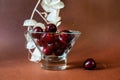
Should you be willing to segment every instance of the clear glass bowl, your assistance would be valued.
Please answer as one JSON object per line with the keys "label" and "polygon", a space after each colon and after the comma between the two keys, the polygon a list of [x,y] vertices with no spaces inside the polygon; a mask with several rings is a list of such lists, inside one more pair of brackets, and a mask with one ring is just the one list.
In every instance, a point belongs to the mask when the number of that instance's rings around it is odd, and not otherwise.
{"label": "clear glass bowl", "polygon": [[34,32],[30,31],[28,32],[30,35],[35,44],[39,51],[41,55],[41,67],[45,69],[52,70],[63,70],[67,68],[67,56],[69,52],[73,46],[80,35],[80,33],[81,32],[77,31],[70,30],[69,32],[65,31],[67,32],[58,32],[54,33],[50,32]]}

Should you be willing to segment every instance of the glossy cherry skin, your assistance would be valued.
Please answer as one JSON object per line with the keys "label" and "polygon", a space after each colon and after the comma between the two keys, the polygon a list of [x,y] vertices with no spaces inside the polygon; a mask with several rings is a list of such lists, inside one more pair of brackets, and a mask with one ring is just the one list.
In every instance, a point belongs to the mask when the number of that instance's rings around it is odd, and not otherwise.
{"label": "glossy cherry skin", "polygon": [[64,30],[60,32],[59,38],[61,42],[66,44],[70,42],[74,37],[72,33],[68,30]]}
{"label": "glossy cherry skin", "polygon": [[96,68],[96,63],[94,59],[90,58],[89,58],[86,60],[85,61],[83,65],[83,67],[87,70],[92,70]]}
{"label": "glossy cherry skin", "polygon": [[39,32],[43,32],[43,29],[39,27],[35,27],[33,30],[32,37],[35,38],[39,39],[41,37],[41,33],[40,35]]}
{"label": "glossy cherry skin", "polygon": [[59,56],[63,55],[64,51],[64,49],[60,49],[62,48],[58,49],[54,52],[55,56]]}
{"label": "glossy cherry skin", "polygon": [[35,27],[33,30],[33,32],[43,32],[43,29],[40,27]]}
{"label": "glossy cherry skin", "polygon": [[57,30],[57,29],[56,25],[52,24],[48,24],[45,29],[45,32],[56,32]]}
{"label": "glossy cherry skin", "polygon": [[43,53],[46,55],[52,55],[53,51],[53,46],[47,45],[46,44],[43,48]]}
{"label": "glossy cherry skin", "polygon": [[61,47],[61,43],[60,43],[57,41],[56,40],[53,44],[54,48],[54,52],[55,51],[59,48]]}
{"label": "glossy cherry skin", "polygon": [[47,43],[45,41],[40,38],[38,39],[37,40],[37,44],[42,47],[43,45],[44,47]]}
{"label": "glossy cherry skin", "polygon": [[49,44],[53,43],[55,40],[54,34],[52,33],[46,33],[48,32],[44,33],[41,35],[41,39],[44,41]]}
{"label": "glossy cherry skin", "polygon": [[58,43],[55,43],[54,48],[55,46],[54,50],[55,48],[54,53],[56,56],[60,56],[63,55],[65,50],[66,50],[67,46],[66,44],[60,42],[56,42]]}

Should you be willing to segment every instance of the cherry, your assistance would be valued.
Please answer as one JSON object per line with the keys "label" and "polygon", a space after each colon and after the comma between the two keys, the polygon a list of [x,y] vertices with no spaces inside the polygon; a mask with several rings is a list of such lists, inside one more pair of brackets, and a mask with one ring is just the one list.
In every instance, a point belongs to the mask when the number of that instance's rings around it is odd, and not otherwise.
{"label": "cherry", "polygon": [[56,40],[53,44],[54,48],[54,52],[55,51],[59,48],[61,47],[61,43],[57,41]]}
{"label": "cherry", "polygon": [[45,32],[56,32],[57,30],[57,29],[56,25],[52,24],[48,24],[45,29]]}
{"label": "cherry", "polygon": [[56,49],[55,48],[54,53],[57,57],[58,56],[64,55],[63,54],[67,47],[67,45],[60,42],[56,42],[54,46]]}
{"label": "cherry", "polygon": [[83,67],[87,70],[92,70],[96,68],[96,63],[94,59],[90,58],[89,58],[86,60],[85,61],[83,65]]}
{"label": "cherry", "polygon": [[64,49],[58,49],[53,53],[57,56],[59,56],[63,55],[64,51]]}
{"label": "cherry", "polygon": [[52,55],[53,51],[53,46],[47,45],[43,47],[43,53],[46,55]]}
{"label": "cherry", "polygon": [[40,27],[35,27],[33,30],[33,32],[43,32],[43,29]]}
{"label": "cherry", "polygon": [[35,27],[33,30],[32,37],[35,38],[39,39],[41,36],[42,35],[38,32],[43,32],[43,29],[39,27]]}
{"label": "cherry", "polygon": [[46,44],[46,42],[40,38],[41,39],[37,39],[37,42],[39,46],[45,46]]}
{"label": "cherry", "polygon": [[50,43],[49,44],[54,42],[55,38],[53,33],[43,33],[41,37],[41,39],[45,41],[46,43]]}
{"label": "cherry", "polygon": [[53,36],[55,37],[55,41],[57,42],[61,41],[59,39],[59,33],[57,33]]}
{"label": "cherry", "polygon": [[60,32],[59,38],[61,42],[66,44],[70,42],[74,37],[74,35],[68,30],[64,30]]}

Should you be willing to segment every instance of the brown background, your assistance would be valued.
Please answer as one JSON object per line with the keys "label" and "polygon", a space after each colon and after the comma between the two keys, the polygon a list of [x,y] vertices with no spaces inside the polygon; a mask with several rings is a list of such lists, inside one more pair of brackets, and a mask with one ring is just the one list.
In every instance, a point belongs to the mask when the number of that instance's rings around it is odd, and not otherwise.
{"label": "brown background", "polygon": [[[71,66],[68,70],[62,71],[50,71],[44,70],[40,68],[39,64],[33,63],[28,61],[27,56],[27,51],[25,48],[25,43],[24,32],[26,28],[22,26],[24,20],[29,18],[32,11],[35,5],[37,0],[0,0],[0,53],[0,80],[120,80],[120,27],[120,0],[63,0],[66,5],[66,6],[61,12],[62,20],[63,22],[60,28],[63,29],[72,29],[81,31],[82,33],[76,44],[70,53],[68,59],[68,65],[72,65]],[[83,69],[81,65],[85,59],[89,58],[90,57],[91,57],[95,59],[97,63],[97,69],[92,71],[88,71]]]}

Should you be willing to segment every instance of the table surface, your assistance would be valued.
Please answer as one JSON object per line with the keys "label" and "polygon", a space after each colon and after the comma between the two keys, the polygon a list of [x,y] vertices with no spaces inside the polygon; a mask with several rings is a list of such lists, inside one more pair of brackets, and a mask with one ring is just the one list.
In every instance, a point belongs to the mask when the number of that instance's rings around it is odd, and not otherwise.
{"label": "table surface", "polygon": [[[95,46],[94,48],[82,47],[78,47],[77,43],[71,51],[68,57],[68,66],[69,66],[67,70],[59,71],[55,71],[45,70],[40,67],[40,63],[36,63],[30,62],[29,61],[27,58],[27,51],[24,49],[16,48],[6,51],[8,50],[4,50],[0,55],[0,80],[36,80],[75,80],[73,79],[78,80],[98,80],[120,80],[120,61],[119,63],[120,55],[119,53],[120,51],[118,48],[113,49],[115,48],[112,47],[101,50],[95,50]],[[89,58],[90,57],[94,58],[97,63],[97,68],[94,70],[85,70],[82,66],[83,63],[85,59]],[[79,43],[82,44],[84,43]],[[88,45],[87,43],[86,45]],[[23,47],[22,45],[21,47]],[[12,51],[13,50],[15,51]]]}
{"label": "table surface", "polygon": [[[66,8],[62,10],[62,14],[63,22],[60,28],[61,29],[72,29],[81,31],[82,33],[81,35],[72,49],[69,54],[68,59],[68,66],[69,66],[67,70],[59,71],[53,71],[41,69],[40,64],[41,63],[34,63],[29,61],[28,58],[28,52],[25,48],[25,42],[24,33],[26,29],[26,28],[22,26],[23,21],[29,17],[33,8],[35,4],[35,1],[31,0],[0,0],[0,37],[1,35],[0,42],[0,80],[120,80],[120,18],[119,14],[120,12],[119,8],[120,6],[119,4],[120,2],[116,0],[103,0],[97,1],[69,0],[62,0],[67,4]],[[97,68],[94,70],[85,70],[82,66],[83,62],[88,58],[94,58],[97,64]],[[76,11],[72,12],[71,13],[71,9]],[[77,10],[78,8],[79,6],[79,10]]]}

